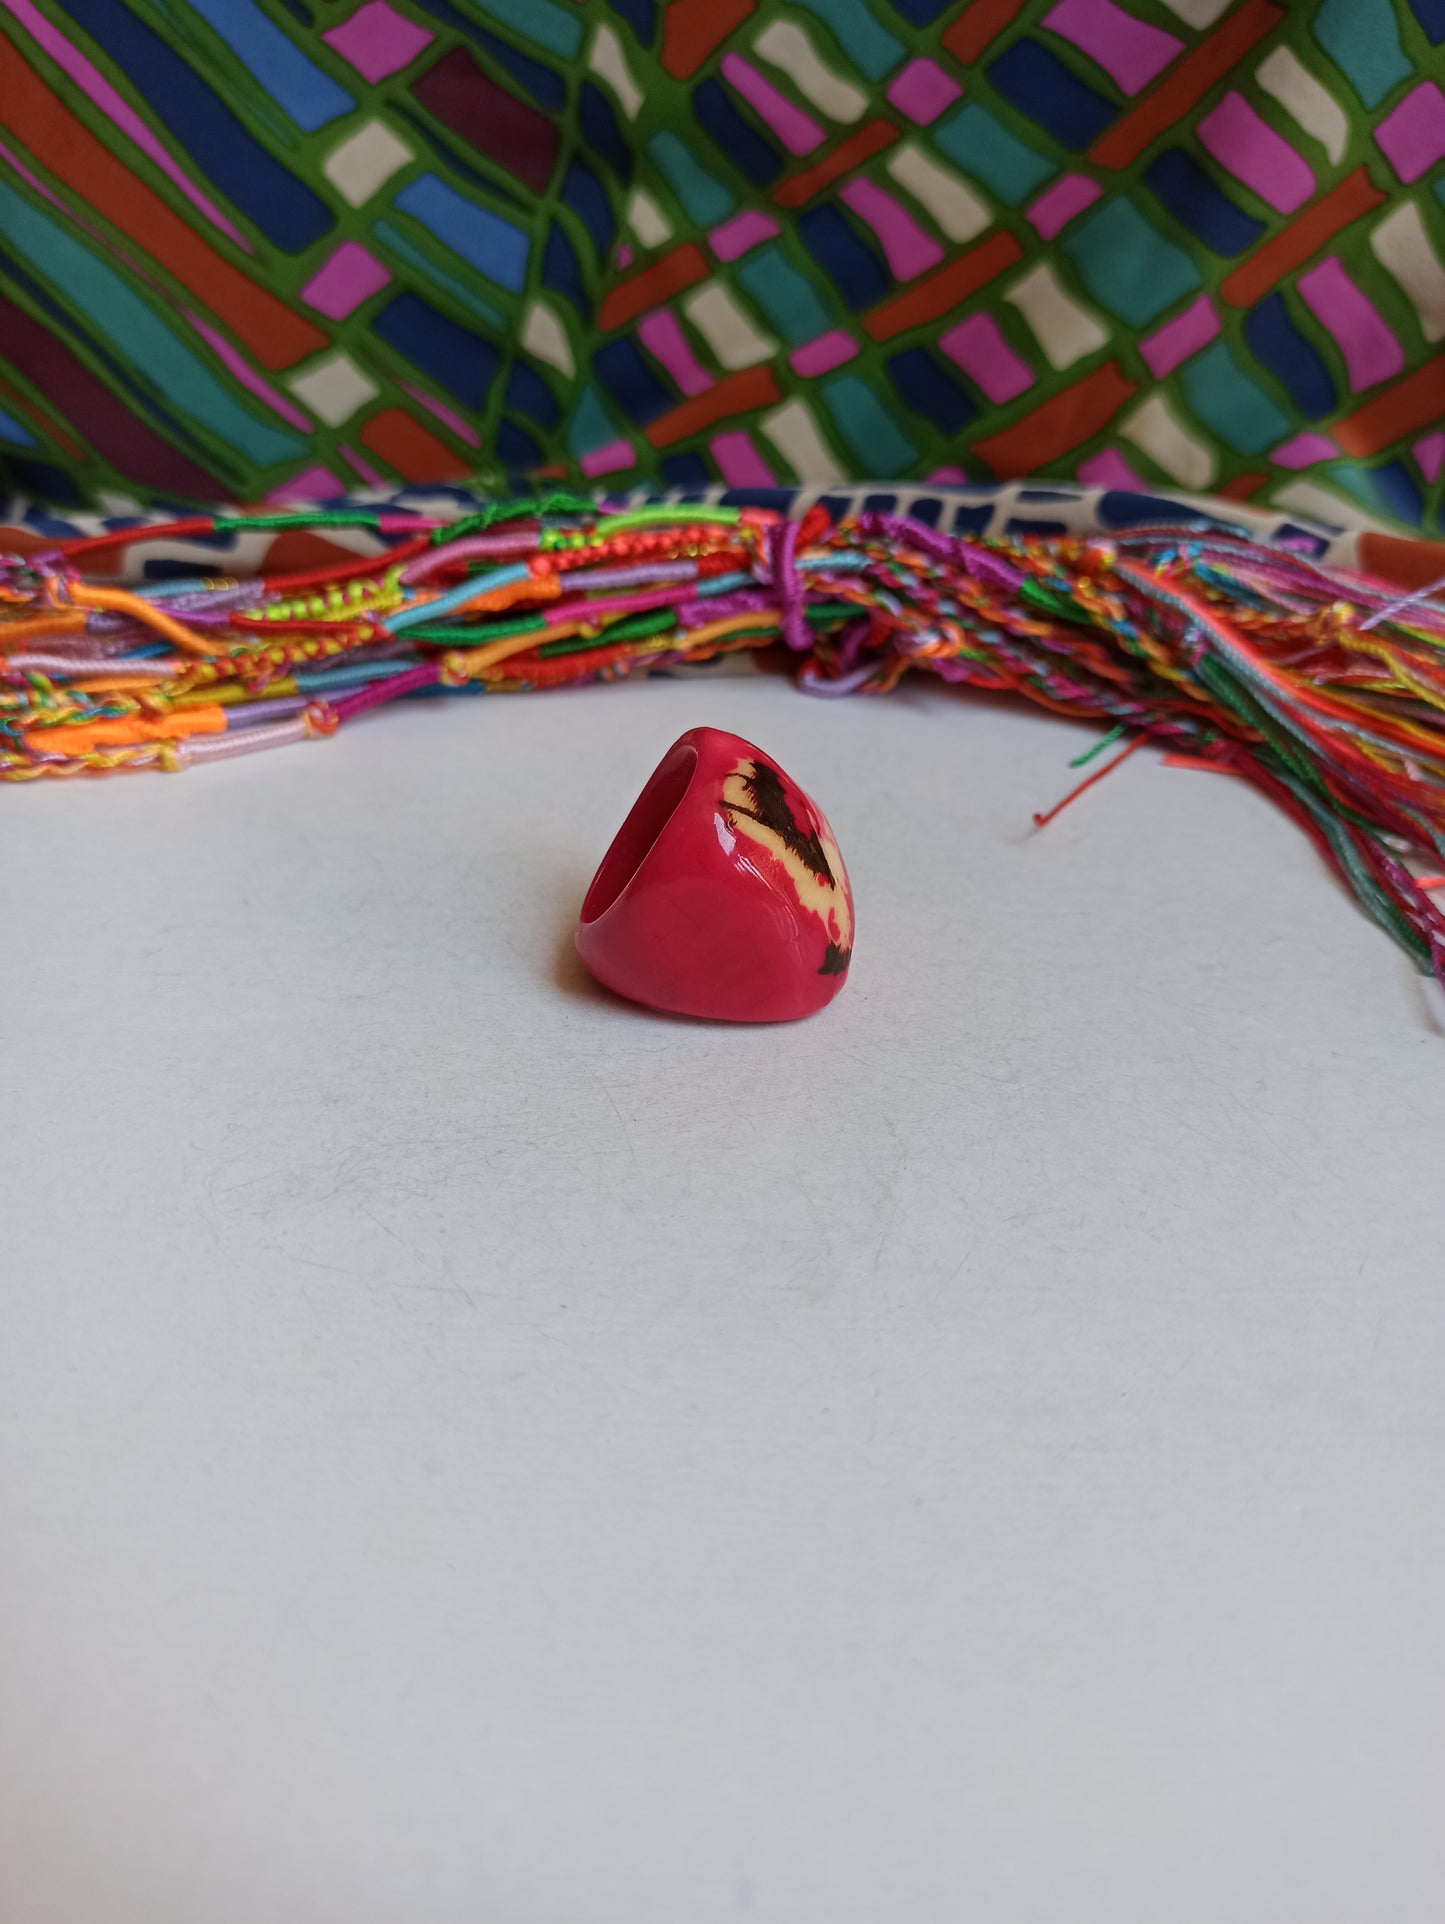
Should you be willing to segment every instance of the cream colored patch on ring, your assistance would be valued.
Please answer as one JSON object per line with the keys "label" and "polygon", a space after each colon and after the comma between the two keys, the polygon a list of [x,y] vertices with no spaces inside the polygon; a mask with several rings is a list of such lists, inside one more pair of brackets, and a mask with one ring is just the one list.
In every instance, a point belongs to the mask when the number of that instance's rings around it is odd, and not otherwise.
{"label": "cream colored patch on ring", "polygon": [[851,950],[852,928],[845,867],[830,828],[820,814],[802,827],[813,827],[833,878],[825,882],[779,834],[751,813],[756,763],[744,759],[724,778],[721,797],[733,830],[765,849],[786,870],[802,906],[819,916],[831,940],[844,952]]}

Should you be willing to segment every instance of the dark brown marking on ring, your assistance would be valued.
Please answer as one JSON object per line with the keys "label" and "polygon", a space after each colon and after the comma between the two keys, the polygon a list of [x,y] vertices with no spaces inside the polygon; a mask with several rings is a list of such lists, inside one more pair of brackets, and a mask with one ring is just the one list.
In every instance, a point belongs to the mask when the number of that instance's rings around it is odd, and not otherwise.
{"label": "dark brown marking on ring", "polygon": [[836,890],[837,882],[816,829],[799,827],[790,810],[781,776],[776,769],[760,759],[752,764],[752,774],[737,771],[752,798],[753,808],[733,810],[748,816],[776,835],[791,852],[820,880]]}

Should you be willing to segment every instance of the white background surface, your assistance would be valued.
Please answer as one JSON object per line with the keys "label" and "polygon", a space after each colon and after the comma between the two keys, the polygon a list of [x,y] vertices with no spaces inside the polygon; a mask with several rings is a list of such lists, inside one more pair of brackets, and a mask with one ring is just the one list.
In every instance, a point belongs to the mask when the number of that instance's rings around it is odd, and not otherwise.
{"label": "white background surface", "polygon": [[[934,690],[828,705],[765,678],[412,707],[357,723],[332,742],[198,771],[3,794],[0,1546],[0,1917],[27,1924],[1439,1924],[1445,1905],[1445,1269],[1441,1253],[1445,1040],[1408,965],[1331,884],[1300,834],[1240,783],[1136,757],[1041,835],[1028,818],[1065,792],[1084,730]],[[747,1031],[651,1018],[592,989],[569,957],[570,924],[594,864],[661,751],[696,721],[734,728],[772,751],[830,813],[856,884],[860,946],[845,995],[809,1024]]]}

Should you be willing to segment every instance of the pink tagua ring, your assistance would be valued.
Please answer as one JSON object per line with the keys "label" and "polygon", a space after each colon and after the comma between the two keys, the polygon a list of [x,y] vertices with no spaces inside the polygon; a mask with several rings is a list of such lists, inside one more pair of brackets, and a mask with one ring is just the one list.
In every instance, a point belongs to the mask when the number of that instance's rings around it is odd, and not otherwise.
{"label": "pink tagua ring", "polygon": [[811,1015],[831,1001],[845,982],[853,944],[853,904],[848,878],[833,834],[821,811],[769,756],[736,735],[706,727],[690,730],[673,745],[648,781],[603,859],[583,901],[575,944],[587,968],[602,984],[633,1001],[670,1013],[738,1022],[783,1022]]}

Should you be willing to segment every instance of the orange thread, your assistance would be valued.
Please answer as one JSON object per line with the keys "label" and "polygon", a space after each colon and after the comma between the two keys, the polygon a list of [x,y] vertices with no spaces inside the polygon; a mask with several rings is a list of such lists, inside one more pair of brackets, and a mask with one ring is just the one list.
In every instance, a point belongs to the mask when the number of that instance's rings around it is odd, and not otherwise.
{"label": "orange thread", "polygon": [[1043,813],[1035,813],[1032,818],[1036,826],[1041,828],[1053,820],[1076,799],[1111,773],[1146,743],[1149,738],[1148,731],[1142,733],[1119,754],[1082,782],[1051,809]]}
{"label": "orange thread", "polygon": [[185,713],[171,713],[157,720],[134,717],[64,725],[24,732],[23,740],[32,752],[81,753],[90,749],[169,740],[190,735],[224,733],[228,725],[225,709],[218,705],[186,709]]}
{"label": "orange thread", "polygon": [[72,610],[58,610],[53,613],[10,621],[0,622],[0,646],[47,635],[80,632],[85,628],[85,614]]}
{"label": "orange thread", "polygon": [[142,597],[114,588],[102,588],[73,579],[67,584],[71,600],[81,606],[127,613],[173,642],[178,647],[191,654],[209,656],[222,652],[220,645],[198,634]]}

